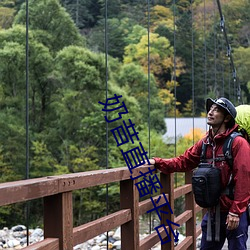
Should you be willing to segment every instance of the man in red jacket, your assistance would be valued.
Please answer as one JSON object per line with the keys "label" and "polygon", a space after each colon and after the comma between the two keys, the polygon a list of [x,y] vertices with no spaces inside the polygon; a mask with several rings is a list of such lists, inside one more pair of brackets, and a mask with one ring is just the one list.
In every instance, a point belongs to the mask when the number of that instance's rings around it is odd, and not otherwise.
{"label": "man in red jacket", "polygon": [[226,189],[231,175],[234,186],[234,196],[230,199],[226,193],[221,195],[220,200],[220,236],[219,241],[215,241],[215,217],[214,212],[210,212],[212,227],[212,241],[207,241],[207,230],[208,214],[207,212],[202,221],[202,231],[201,250],[217,250],[222,249],[226,238],[228,239],[228,250],[242,250],[247,249],[246,243],[248,236],[248,224],[247,209],[250,198],[250,145],[243,137],[237,136],[234,140],[232,145],[233,169],[231,173],[230,167],[225,160],[217,161],[212,159],[223,158],[223,146],[226,139],[231,133],[238,130],[238,125],[235,124],[236,110],[234,106],[228,99],[222,97],[216,100],[208,98],[206,102],[207,114],[207,124],[211,126],[205,137],[188,149],[179,157],[168,159],[156,158],[150,159],[150,163],[162,172],[166,174],[177,172],[184,172],[189,171],[197,167],[200,162],[200,158],[202,150],[202,144],[207,143],[206,159],[211,161],[216,167],[221,169],[221,184],[223,189]]}

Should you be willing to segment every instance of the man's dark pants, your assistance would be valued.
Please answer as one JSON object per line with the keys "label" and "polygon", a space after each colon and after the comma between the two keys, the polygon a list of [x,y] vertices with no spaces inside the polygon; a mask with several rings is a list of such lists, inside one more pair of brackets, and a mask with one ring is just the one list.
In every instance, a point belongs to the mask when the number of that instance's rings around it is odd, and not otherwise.
{"label": "man's dark pants", "polygon": [[221,213],[220,216],[220,240],[219,242],[215,241],[215,216],[211,214],[212,236],[212,242],[206,241],[207,229],[207,220],[208,214],[206,213],[202,221],[201,225],[202,229],[202,233],[201,246],[200,250],[221,250],[225,242],[226,237],[228,241],[228,249],[231,250],[247,250],[246,241],[247,243],[248,235],[248,225],[247,212],[244,212],[241,216],[239,225],[236,229],[232,230],[227,230],[226,227],[227,227],[226,222],[227,214],[229,213]]}

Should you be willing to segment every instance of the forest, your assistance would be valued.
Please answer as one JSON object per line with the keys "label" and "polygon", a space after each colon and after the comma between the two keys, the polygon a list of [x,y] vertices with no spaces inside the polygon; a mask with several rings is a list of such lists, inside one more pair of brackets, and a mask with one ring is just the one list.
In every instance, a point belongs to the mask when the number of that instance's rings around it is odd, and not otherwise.
{"label": "forest", "polygon": [[[172,157],[181,153],[196,140],[200,138],[201,133],[197,130],[193,139],[191,134],[177,140],[177,145],[170,145],[162,140],[162,136],[166,131],[164,117],[205,117],[205,98],[224,96],[232,100],[235,105],[250,102],[250,45],[250,2],[246,0],[220,0],[222,7],[230,48],[228,48],[222,30],[222,25],[216,0],[147,0],[38,0],[1,0],[0,5],[0,178],[1,183],[31,178],[126,166],[120,150],[128,150],[132,146],[125,144],[118,148],[110,130],[118,126],[118,122],[106,125],[104,108],[98,103],[119,94],[129,110],[126,119],[131,119],[149,156]],[[97,218],[106,213],[106,186],[74,192],[75,225]],[[0,207],[0,227],[18,224],[25,220],[24,203],[19,205]],[[119,188],[118,183],[108,186],[109,212],[115,211],[119,206]],[[38,200],[30,204],[30,224],[41,225],[42,201]],[[229,60],[229,53],[233,55],[234,65],[237,70],[237,77]],[[176,178],[176,185],[181,184],[181,178]],[[134,145],[139,145],[139,141],[135,141]]]}

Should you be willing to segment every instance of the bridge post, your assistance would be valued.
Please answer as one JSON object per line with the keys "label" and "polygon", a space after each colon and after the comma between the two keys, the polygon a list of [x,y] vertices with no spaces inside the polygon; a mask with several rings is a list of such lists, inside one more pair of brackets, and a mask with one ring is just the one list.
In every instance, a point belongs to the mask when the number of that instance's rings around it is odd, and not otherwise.
{"label": "bridge post", "polygon": [[[185,197],[185,210],[191,210],[192,212],[192,216],[186,223],[186,236],[192,236],[193,238],[193,240],[191,246],[187,249],[190,250],[195,250],[196,248],[196,205],[193,194],[191,191],[190,193],[186,194]],[[185,183],[187,184],[191,184],[191,182],[192,172],[186,172],[185,175]]]}
{"label": "bridge post", "polygon": [[52,196],[44,197],[44,238],[59,238],[59,242],[60,250],[73,250],[73,215],[72,196],[72,192],[63,192],[65,193],[60,193]]}
{"label": "bridge post", "polygon": [[[174,212],[174,179],[173,174],[170,174],[166,175],[162,173],[160,175],[160,181],[162,185],[162,193],[168,194],[168,201],[171,208],[173,212]],[[174,213],[172,215],[167,205],[163,207],[162,206],[161,210],[168,213],[161,213],[162,220],[161,223],[167,225],[166,221],[167,219],[173,222],[174,222]],[[162,244],[161,249],[162,250],[173,250],[174,248],[174,237],[168,227],[168,232],[171,239],[172,240],[164,244]],[[163,238],[164,241],[167,241],[167,237]],[[167,236],[166,233],[165,236]]]}
{"label": "bridge post", "polygon": [[136,181],[128,180],[124,180],[120,182],[120,203],[121,209],[129,209],[131,210],[131,214],[132,220],[122,225],[121,226],[121,249],[138,250],[139,250],[139,195],[135,185]]}

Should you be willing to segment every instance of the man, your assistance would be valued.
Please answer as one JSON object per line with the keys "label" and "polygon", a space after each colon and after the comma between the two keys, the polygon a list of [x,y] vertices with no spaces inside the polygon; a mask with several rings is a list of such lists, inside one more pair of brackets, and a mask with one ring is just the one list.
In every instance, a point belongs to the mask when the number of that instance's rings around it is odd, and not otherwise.
{"label": "man", "polygon": [[206,103],[207,115],[207,124],[211,126],[204,138],[188,149],[183,154],[178,157],[170,159],[154,158],[149,162],[162,172],[166,174],[177,172],[182,172],[189,171],[197,167],[200,162],[200,158],[202,150],[202,144],[207,143],[206,158],[212,161],[216,168],[221,168],[221,183],[223,190],[227,187],[231,175],[234,187],[234,197],[230,199],[226,193],[222,194],[220,198],[220,233],[219,241],[215,241],[215,216],[214,211],[210,212],[212,227],[212,241],[207,241],[207,233],[208,211],[205,215],[202,221],[202,229],[201,250],[208,250],[206,249],[217,250],[222,249],[226,238],[228,239],[228,250],[242,250],[247,249],[246,243],[248,236],[248,230],[247,207],[250,200],[250,147],[248,142],[240,136],[235,137],[232,145],[233,165],[232,174],[229,166],[225,160],[216,161],[212,159],[223,158],[223,146],[226,139],[232,132],[238,130],[238,126],[235,122],[236,114],[236,110],[234,106],[228,99],[222,97],[216,100],[207,99]]}

